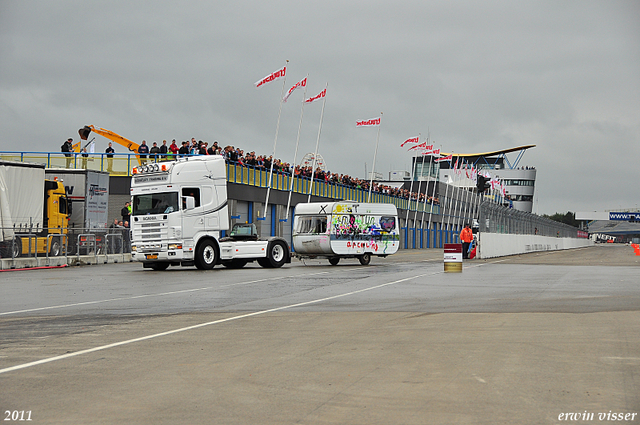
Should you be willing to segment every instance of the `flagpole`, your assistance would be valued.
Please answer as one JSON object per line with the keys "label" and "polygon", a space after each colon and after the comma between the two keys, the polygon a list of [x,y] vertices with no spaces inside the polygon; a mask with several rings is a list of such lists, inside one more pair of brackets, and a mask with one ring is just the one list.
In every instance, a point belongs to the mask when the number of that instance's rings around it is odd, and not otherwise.
{"label": "flagpole", "polygon": [[414,216],[414,227],[416,226],[417,214],[418,213],[419,199],[421,184],[421,180],[418,180],[419,184],[418,186],[416,204],[416,208]]}
{"label": "flagpole", "polygon": [[323,104],[321,112],[320,123],[318,133],[315,150],[313,163],[311,173],[311,182],[308,197],[307,203],[309,203],[311,198],[312,190],[314,181],[315,171],[317,160],[319,141],[321,132],[324,110],[326,102],[326,91],[328,87],[328,81],[325,87],[325,95],[323,100]]}
{"label": "flagpole", "polygon": [[[421,180],[418,180],[419,184],[418,187],[416,203],[416,208],[414,216],[414,228],[416,228],[417,224],[417,217],[419,202],[420,191],[421,185]],[[419,132],[418,141],[419,142],[421,134]],[[423,168],[424,164],[422,161],[422,166]],[[422,227],[422,222],[421,224],[421,229]],[[424,213],[424,209],[423,207],[423,211]],[[415,171],[414,174],[415,176]]]}
{"label": "flagpole", "polygon": [[[275,136],[274,141],[272,157],[269,175],[268,184],[265,202],[264,209],[264,213],[262,219],[266,219],[267,212],[268,208],[268,204],[272,182],[273,167],[275,160],[275,155],[279,128],[281,113],[283,102],[283,97],[285,92],[286,78],[286,71],[283,78],[283,82],[282,91],[280,97],[280,103]],[[286,60],[286,64],[290,61]]]}
{"label": "flagpole", "polygon": [[[381,120],[380,118],[380,123],[378,126],[377,136],[376,141],[376,149],[375,147],[373,162],[371,176],[368,195],[367,202],[370,202],[372,187],[373,179],[375,171],[376,160],[378,147],[380,130],[381,124]],[[381,118],[382,118],[383,113],[381,111]]]}
{"label": "flagpole", "polygon": [[456,229],[460,226],[462,218],[462,213],[464,204],[463,199],[464,192],[462,192],[463,189],[461,185],[462,178],[462,174],[461,170],[462,162],[460,161],[461,157],[457,157],[460,164],[457,169],[457,173],[459,176],[457,182],[458,195],[458,199],[456,199],[456,206],[459,204],[459,209],[456,207],[457,215],[458,213],[455,223]]}
{"label": "flagpole", "polygon": [[[301,108],[301,112],[298,129],[295,149],[293,162],[292,163],[293,167],[291,171],[291,176],[289,192],[286,213],[285,221],[287,221],[289,217],[289,211],[291,202],[293,187],[295,176],[295,170],[301,130],[301,125],[303,120],[305,100],[306,99],[307,85],[306,83],[303,95],[303,99]],[[308,78],[308,74],[306,75],[305,80]]]}
{"label": "flagpole", "polygon": [[[455,187],[452,187],[452,196],[449,201],[448,215],[447,222],[447,228],[451,230],[451,210],[454,204],[453,203],[454,191]],[[452,170],[451,165],[452,161],[450,159],[449,164],[450,170]],[[453,179],[451,179],[451,185],[453,185]],[[448,182],[447,185],[449,186]]]}
{"label": "flagpole", "polygon": [[[471,205],[470,201],[469,200],[469,195],[470,195],[469,191],[466,187],[467,182],[465,179],[465,192],[466,190],[465,197],[465,214],[467,214],[469,220],[472,220]],[[467,169],[467,164],[465,164],[465,172]],[[467,175],[467,180],[469,180],[469,178]],[[466,171],[465,174],[466,176]]]}
{"label": "flagpole", "polygon": [[[429,230],[432,222],[433,209],[434,205],[433,202],[435,202],[435,195],[437,187],[439,180],[439,175],[435,173],[435,177],[432,194],[432,202],[429,217],[428,229],[429,227]],[[431,174],[432,168],[431,170],[432,165],[431,164],[436,164],[433,160],[434,155],[431,155],[430,163],[430,168],[429,173]],[[440,203],[438,203],[439,207],[440,213],[442,213],[440,206]],[[435,238],[434,240],[434,246],[435,244]]]}
{"label": "flagpole", "polygon": [[[408,221],[411,203],[411,197],[413,182],[415,175],[415,163],[413,168],[412,166],[412,168],[410,177],[411,179],[408,203],[407,211],[405,220],[407,225],[407,232],[408,230]],[[418,140],[418,145],[420,140],[420,135],[419,133]],[[374,161],[375,163],[375,158]]]}
{"label": "flagpole", "polygon": [[[457,175],[456,170],[454,165],[453,173],[454,171],[453,188],[453,192],[456,193],[455,197],[453,201],[453,211],[454,215],[452,220],[453,222],[453,227],[457,229],[458,221],[458,216],[456,215],[458,210],[458,203],[460,194],[460,190],[457,183]],[[459,157],[456,158],[459,160]]]}
{"label": "flagpole", "polygon": [[[443,205],[443,207],[441,211],[442,219],[441,226],[445,224],[445,220],[444,215],[445,210],[446,210],[448,214],[449,212],[448,208],[446,208],[446,203],[448,198],[448,194],[449,184],[447,183],[445,183],[446,186],[445,191],[445,195],[444,197],[445,199],[442,205]],[[441,148],[439,149],[442,149],[442,145]],[[439,162],[441,161],[436,161]]]}
{"label": "flagpole", "polygon": [[[429,197],[428,194],[428,185],[429,179],[427,179],[427,184],[425,190],[425,201],[424,203],[426,208],[426,206]],[[429,168],[429,178],[431,174],[431,170],[433,155],[430,155]],[[423,211],[421,219],[421,226],[423,229],[425,211],[423,207]],[[433,202],[431,205],[431,210],[430,214],[432,213],[433,207]],[[433,195],[435,195],[435,183],[434,186],[434,191]],[[429,142],[429,135],[428,138],[427,145]],[[430,224],[430,219],[429,221],[429,226]],[[424,163],[423,161],[423,165],[424,167]]]}

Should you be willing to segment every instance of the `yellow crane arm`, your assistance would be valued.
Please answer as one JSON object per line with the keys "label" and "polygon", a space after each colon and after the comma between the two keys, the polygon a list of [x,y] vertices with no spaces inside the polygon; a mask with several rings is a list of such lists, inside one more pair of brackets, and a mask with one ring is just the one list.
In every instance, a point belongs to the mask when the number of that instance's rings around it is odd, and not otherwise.
{"label": "yellow crane arm", "polygon": [[[86,126],[79,130],[80,138],[83,140],[87,140],[89,135],[92,131],[127,148],[128,150],[138,154],[139,145],[132,141],[109,130],[102,128],[92,126],[94,125],[90,125]],[[141,163],[140,156],[136,156],[140,165]]]}

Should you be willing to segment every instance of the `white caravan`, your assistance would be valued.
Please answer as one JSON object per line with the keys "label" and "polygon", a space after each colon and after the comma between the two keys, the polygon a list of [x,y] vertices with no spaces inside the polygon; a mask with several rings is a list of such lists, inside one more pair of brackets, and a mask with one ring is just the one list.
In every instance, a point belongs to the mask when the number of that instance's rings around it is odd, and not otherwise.
{"label": "white caravan", "polygon": [[397,210],[394,204],[359,203],[352,201],[298,204],[295,209],[293,236],[293,245],[296,256],[302,258],[327,258],[332,265],[338,264],[340,258],[358,258],[362,265],[368,265],[373,254],[382,257],[396,253],[399,247],[399,235]]}
{"label": "white caravan", "polygon": [[131,184],[132,206],[131,224],[132,240],[132,258],[143,263],[143,267],[164,271],[169,265],[195,266],[199,269],[212,269],[217,263],[232,268],[242,267],[248,262],[256,260],[262,267],[280,267],[291,260],[288,245],[284,239],[277,237],[260,239],[253,224],[236,224],[227,237],[220,238],[220,231],[229,229],[229,216],[227,202],[227,185],[225,161],[221,155],[184,158],[174,161],[151,164],[135,168]]}

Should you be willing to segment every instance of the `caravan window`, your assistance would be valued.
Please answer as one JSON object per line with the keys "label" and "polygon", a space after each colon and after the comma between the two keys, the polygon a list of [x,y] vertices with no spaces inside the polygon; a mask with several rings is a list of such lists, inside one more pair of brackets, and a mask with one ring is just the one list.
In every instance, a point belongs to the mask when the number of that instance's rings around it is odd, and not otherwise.
{"label": "caravan window", "polygon": [[296,229],[296,233],[301,234],[322,234],[327,232],[327,216],[299,216],[298,219]]}

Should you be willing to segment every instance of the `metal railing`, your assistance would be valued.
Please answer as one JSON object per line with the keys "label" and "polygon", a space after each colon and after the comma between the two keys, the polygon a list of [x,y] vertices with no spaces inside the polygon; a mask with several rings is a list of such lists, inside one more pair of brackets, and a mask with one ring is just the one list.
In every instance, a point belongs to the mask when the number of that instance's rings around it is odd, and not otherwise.
{"label": "metal railing", "polygon": [[76,228],[68,229],[68,234],[48,234],[46,229],[39,233],[30,232],[26,229],[23,233],[18,229],[0,228],[0,232],[3,236],[0,242],[0,259],[42,258],[94,256],[109,254],[125,254],[131,252],[131,246],[130,229],[120,227],[105,229],[92,229]]}
{"label": "metal railing", "polygon": [[[578,237],[578,229],[536,215],[505,207],[496,203],[489,202],[485,199],[478,205],[477,198],[469,196],[458,188],[454,193],[453,185],[446,191],[446,184],[439,182],[442,205],[436,202],[422,202],[376,192],[372,192],[370,202],[394,204],[399,210],[430,214],[437,218],[429,230],[423,220],[411,220],[411,225],[404,223],[402,227],[407,235],[412,230],[421,234],[433,230],[434,234],[444,231],[444,240],[454,240],[464,223],[477,219],[480,232],[486,232],[566,237]],[[51,168],[70,168],[106,171],[112,175],[131,176],[131,170],[141,162],[161,162],[175,159],[177,155],[150,155],[145,159],[141,159],[135,154],[113,154],[113,158],[109,158],[106,153],[72,153],[48,152],[0,152],[0,160],[39,163]],[[315,179],[311,195],[320,197],[367,202],[369,195],[368,190],[334,182]],[[227,182],[266,188],[269,181],[269,170],[227,161]],[[271,181],[271,189],[288,191],[293,178],[293,192],[308,195],[311,185],[311,179],[307,177],[293,176],[289,173],[274,171]],[[105,235],[104,242],[96,241],[96,251],[100,251],[108,239]],[[123,238],[122,246],[126,248],[126,242]]]}
{"label": "metal railing", "polygon": [[[43,164],[48,168],[84,169],[108,172],[112,175],[119,176],[131,176],[131,170],[139,164],[138,154],[123,154],[113,153],[113,158],[109,158],[106,153],[91,153],[85,154],[74,152],[70,153],[50,152],[10,152],[0,152],[0,160],[37,163]],[[289,173],[274,171],[271,184],[271,189],[288,191],[293,177],[293,192],[308,195],[311,188],[313,196],[365,202],[369,199],[369,191],[357,187],[334,182],[315,179],[312,187],[310,177],[293,176]],[[227,161],[227,181],[231,183],[245,184],[263,188],[267,187],[269,180],[269,170]],[[401,209],[428,213],[439,214],[440,206],[436,203],[422,202],[376,192],[371,192],[370,203],[390,203]],[[147,158],[139,161],[146,163],[169,161],[176,159],[176,155],[160,155],[151,155]],[[178,155],[180,157],[197,156],[199,155]]]}

